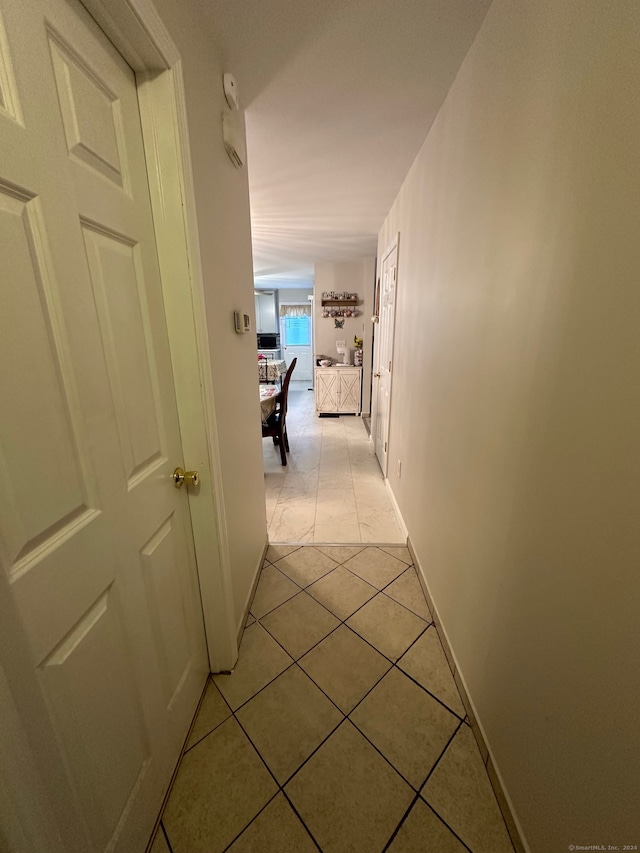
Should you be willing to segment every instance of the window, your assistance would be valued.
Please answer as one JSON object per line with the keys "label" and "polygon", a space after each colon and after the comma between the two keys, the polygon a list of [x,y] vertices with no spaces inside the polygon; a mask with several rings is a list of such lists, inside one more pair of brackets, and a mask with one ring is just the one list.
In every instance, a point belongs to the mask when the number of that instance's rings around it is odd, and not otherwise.
{"label": "window", "polygon": [[310,316],[285,316],[284,321],[285,345],[290,346],[309,346],[311,342],[310,339]]}

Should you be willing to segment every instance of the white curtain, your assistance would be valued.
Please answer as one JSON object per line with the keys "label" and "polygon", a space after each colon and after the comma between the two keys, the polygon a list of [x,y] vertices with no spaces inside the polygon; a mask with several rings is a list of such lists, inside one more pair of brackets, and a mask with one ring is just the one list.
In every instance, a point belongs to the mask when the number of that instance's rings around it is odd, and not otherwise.
{"label": "white curtain", "polygon": [[286,317],[284,316],[294,317],[311,316],[311,306],[302,304],[300,305],[280,305],[279,312],[280,317]]}

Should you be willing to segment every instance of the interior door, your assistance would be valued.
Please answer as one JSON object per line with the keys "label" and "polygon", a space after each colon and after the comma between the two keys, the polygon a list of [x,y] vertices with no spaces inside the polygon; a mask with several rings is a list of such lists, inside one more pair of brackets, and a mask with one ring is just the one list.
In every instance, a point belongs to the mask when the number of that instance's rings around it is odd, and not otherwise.
{"label": "interior door", "polygon": [[186,494],[173,486],[172,470],[183,464],[133,72],[80,5],[69,0],[27,3],[22,0],[3,0],[0,29],[0,237],[3,270],[0,321],[0,395],[4,402],[0,428],[0,597],[10,618],[3,619],[2,657],[27,741],[50,795],[65,850],[143,852],[203,686],[208,668]]}
{"label": "interior door", "polygon": [[397,242],[385,257],[382,264],[379,321],[376,338],[374,365],[374,379],[373,398],[375,402],[372,418],[375,452],[384,475],[387,476],[391,389],[392,380],[396,290],[397,282]]}
{"label": "interior door", "polygon": [[311,318],[310,314],[301,314],[286,314],[280,318],[281,330],[281,341],[283,357],[288,367],[294,358],[298,359],[292,379],[310,382],[313,376],[312,339]]}

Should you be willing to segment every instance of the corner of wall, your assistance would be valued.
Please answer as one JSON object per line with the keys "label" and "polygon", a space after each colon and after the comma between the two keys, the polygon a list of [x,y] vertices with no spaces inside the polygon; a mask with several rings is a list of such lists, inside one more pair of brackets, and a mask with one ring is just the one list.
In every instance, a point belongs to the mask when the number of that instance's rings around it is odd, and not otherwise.
{"label": "corner of wall", "polygon": [[237,626],[237,637],[238,649],[240,645],[250,610],[255,594],[260,575],[266,556],[269,545],[268,537],[263,547],[259,561],[254,571],[253,578],[250,585],[244,606],[241,611],[241,617]]}

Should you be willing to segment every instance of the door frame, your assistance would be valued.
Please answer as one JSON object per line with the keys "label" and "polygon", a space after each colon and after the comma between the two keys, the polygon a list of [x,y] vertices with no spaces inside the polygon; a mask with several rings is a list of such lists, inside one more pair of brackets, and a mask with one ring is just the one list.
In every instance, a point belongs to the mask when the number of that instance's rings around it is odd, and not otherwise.
{"label": "door frame", "polygon": [[[138,94],[155,232],[184,459],[175,462],[186,468],[198,468],[201,480],[197,495],[188,495],[210,670],[216,672],[232,670],[238,653],[234,614],[230,560],[224,504],[220,453],[200,251],[181,56],[151,0],[79,0],[135,72]],[[174,133],[165,133],[168,125]]]}
{"label": "door frame", "polygon": [[[379,302],[383,285],[384,267],[385,262],[389,255],[395,250],[396,254],[396,279],[393,321],[390,331],[391,339],[391,360],[393,366],[395,359],[395,322],[397,306],[398,287],[399,245],[400,235],[398,231],[379,256],[380,283],[378,287],[378,292],[375,296],[379,311]],[[374,374],[379,371],[380,351],[380,327],[379,322],[375,328],[374,337],[371,406],[371,440],[373,445],[374,453],[376,452],[376,442],[377,420],[379,416],[379,407],[378,403],[380,382],[377,383],[374,390],[373,386]],[[392,369],[389,384],[389,397],[387,427],[385,440],[387,444],[386,462],[385,470],[382,471],[384,479],[388,481],[388,451],[391,417],[393,374]],[[373,404],[375,399],[375,408]]]}

